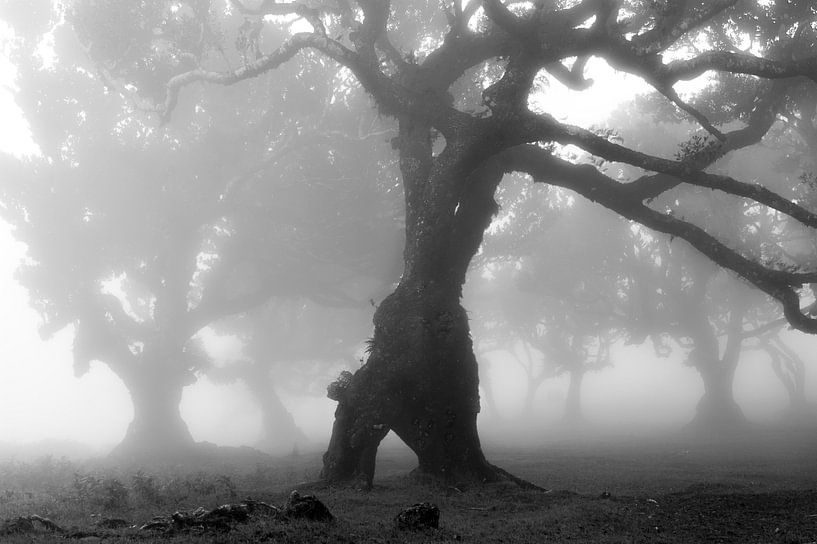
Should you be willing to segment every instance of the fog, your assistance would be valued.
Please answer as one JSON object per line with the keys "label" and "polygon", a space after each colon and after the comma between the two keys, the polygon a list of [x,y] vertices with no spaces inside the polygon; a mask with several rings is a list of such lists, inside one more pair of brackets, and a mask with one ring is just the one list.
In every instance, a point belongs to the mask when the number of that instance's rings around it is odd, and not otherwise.
{"label": "fog", "polygon": [[[208,76],[182,91],[167,82],[193,59],[214,70],[258,70],[259,47],[303,30],[271,15],[251,23],[275,28],[251,31],[250,16],[225,7],[218,12],[219,31],[201,34],[200,50],[163,49],[111,14],[106,28],[86,1],[69,14],[25,13],[25,7],[4,8],[1,127],[0,320],[0,456],[29,457],[35,452],[102,457],[112,452],[185,451],[199,443],[252,448],[276,455],[326,450],[343,408],[362,418],[355,402],[370,395],[377,407],[366,432],[395,430],[383,443],[396,448],[423,417],[473,418],[472,395],[479,391],[478,435],[485,444],[542,445],[574,433],[601,436],[797,426],[817,423],[817,337],[793,329],[813,329],[817,254],[811,212],[793,212],[767,197],[751,200],[744,186],[712,184],[733,178],[777,192],[788,202],[813,210],[815,141],[785,115],[813,127],[814,112],[787,111],[758,129],[752,82],[704,75],[678,84],[672,95],[658,93],[638,75],[621,73],[600,57],[571,60],[572,85],[551,65],[532,76],[526,107],[560,130],[519,141],[547,154],[546,174],[525,162],[501,172],[486,198],[479,177],[492,163],[450,167],[468,190],[432,178],[446,168],[456,130],[394,103],[357,84],[352,71],[303,55],[252,81],[232,85]],[[474,64],[434,100],[480,122],[501,117],[490,93],[502,93],[501,70]],[[415,29],[393,37],[406,53],[383,78],[429,56],[434,39]],[[682,166],[690,177],[623,205],[623,195],[651,175],[678,176]],[[143,55],[155,55],[151,63],[117,45],[118,33],[130,29]],[[426,133],[412,147],[405,117],[418,114]],[[176,8],[150,16],[178,17],[176,31],[198,12]],[[809,94],[792,92],[791,108],[814,108]],[[428,413],[412,421],[395,406],[417,408],[425,402]],[[738,145],[747,132],[763,128],[765,139]],[[433,192],[410,177],[424,173]],[[680,59],[689,51],[678,48],[666,56]],[[473,380],[472,353],[478,367],[479,383]]]}

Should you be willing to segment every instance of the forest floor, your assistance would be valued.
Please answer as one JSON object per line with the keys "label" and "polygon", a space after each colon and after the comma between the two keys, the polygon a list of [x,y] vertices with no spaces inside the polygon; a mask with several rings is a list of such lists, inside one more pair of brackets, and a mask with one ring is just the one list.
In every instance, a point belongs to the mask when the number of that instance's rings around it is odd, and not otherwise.
{"label": "forest floor", "polygon": [[[594,438],[578,435],[564,436],[536,446],[514,447],[488,442],[484,449],[491,460],[514,474],[547,488],[548,492],[522,490],[508,483],[466,487],[421,484],[407,477],[414,461],[409,451],[385,446],[379,454],[374,490],[361,491],[304,484],[315,480],[321,465],[318,451],[278,458],[259,455],[248,449],[225,449],[185,463],[145,466],[115,465],[106,460],[75,462],[47,457],[29,461],[0,461],[0,543],[81,542],[212,542],[235,543],[270,542],[336,543],[441,542],[530,542],[771,543],[804,544],[817,542],[817,432],[814,428],[787,433],[758,429],[738,435],[704,439],[685,436]],[[335,516],[333,523],[288,520],[262,512],[242,521],[215,526],[162,530],[139,529],[154,517],[239,503],[248,497],[272,505],[282,505],[293,489],[317,496]],[[399,510],[419,502],[434,502],[440,509],[440,528],[409,531],[397,529],[394,519]],[[120,528],[104,528],[111,519],[125,520]]]}

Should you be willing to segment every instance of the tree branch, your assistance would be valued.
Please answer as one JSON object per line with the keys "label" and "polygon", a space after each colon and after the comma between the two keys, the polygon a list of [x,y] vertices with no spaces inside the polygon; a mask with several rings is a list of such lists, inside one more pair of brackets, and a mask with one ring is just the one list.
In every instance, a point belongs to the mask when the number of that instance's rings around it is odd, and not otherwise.
{"label": "tree branch", "polygon": [[645,33],[632,38],[631,43],[638,49],[641,54],[647,55],[656,53],[664,50],[685,34],[709,21],[720,13],[737,4],[738,0],[712,0],[704,3],[704,8],[684,15],[687,2],[675,1],[679,8],[668,12],[664,19],[657,21],[653,28]]}
{"label": "tree branch", "polygon": [[721,142],[726,141],[726,136],[712,125],[708,119],[701,113],[690,105],[684,102],[679,96],[673,87],[657,87],[657,90],[677,106],[678,108],[687,113],[693,118],[706,130]]}
{"label": "tree branch", "polygon": [[753,75],[769,79],[778,79],[802,76],[817,81],[817,55],[799,60],[791,60],[785,61],[768,59],[751,55],[720,51],[709,51],[690,59],[672,61],[662,67],[656,75],[659,80],[666,84],[673,84],[681,80],[689,80],[697,78],[705,72],[710,70]]}
{"label": "tree branch", "polygon": [[316,30],[324,27],[320,17],[321,12],[328,13],[342,13],[341,8],[333,9],[326,6],[322,6],[321,10],[311,8],[304,4],[299,2],[287,2],[279,3],[274,0],[262,0],[258,7],[254,8],[249,8],[240,0],[230,0],[230,4],[234,7],[241,13],[246,15],[263,16],[269,15],[278,16],[295,15],[307,19]]}
{"label": "tree branch", "polygon": [[803,315],[799,305],[799,296],[796,289],[817,279],[817,272],[803,273],[769,269],[740,255],[694,224],[653,210],[623,190],[624,186],[601,173],[590,165],[576,165],[552,155],[539,147],[527,145],[510,149],[502,154],[507,171],[519,171],[530,174],[535,181],[547,183],[571,189],[591,200],[597,202],[627,218],[638,222],[654,230],[684,239],[718,265],[733,271],[781,303],[786,317],[793,326],[805,332],[817,333],[817,319]]}
{"label": "tree branch", "polygon": [[584,68],[589,58],[588,56],[577,57],[577,59],[569,70],[560,62],[557,62],[546,65],[545,68],[551,75],[564,85],[573,90],[582,91],[592,86],[593,80],[584,78]]}
{"label": "tree branch", "polygon": [[482,4],[485,14],[497,25],[510,35],[515,36],[525,35],[529,34],[530,26],[525,24],[524,21],[511,12],[500,0],[483,0]]}
{"label": "tree branch", "polygon": [[[573,144],[592,154],[611,161],[622,162],[642,168],[676,177],[689,184],[718,190],[741,197],[749,198],[759,203],[779,211],[812,228],[817,228],[817,215],[769,190],[761,185],[749,184],[724,175],[709,174],[686,162],[669,160],[642,153],[611,142],[585,129],[570,125],[563,125],[550,116],[543,114],[537,116],[541,134],[546,134],[549,139],[564,144]],[[654,192],[638,194],[644,189],[641,184],[628,190],[633,193],[630,197],[642,199],[655,196]]]}

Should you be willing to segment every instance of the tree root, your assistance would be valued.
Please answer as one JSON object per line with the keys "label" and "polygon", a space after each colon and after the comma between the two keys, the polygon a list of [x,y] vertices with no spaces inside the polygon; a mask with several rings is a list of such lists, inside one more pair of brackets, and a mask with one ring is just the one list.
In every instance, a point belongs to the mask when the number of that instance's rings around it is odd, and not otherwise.
{"label": "tree root", "polygon": [[523,489],[537,491],[549,494],[550,490],[549,490],[526,480],[516,476],[498,466],[491,464],[490,467],[503,477],[514,483]]}

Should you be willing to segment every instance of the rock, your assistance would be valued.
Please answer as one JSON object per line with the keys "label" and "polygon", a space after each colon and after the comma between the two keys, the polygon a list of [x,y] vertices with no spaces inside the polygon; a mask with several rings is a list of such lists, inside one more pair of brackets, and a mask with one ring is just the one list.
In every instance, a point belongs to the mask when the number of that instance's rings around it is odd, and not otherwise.
{"label": "rock", "polygon": [[292,491],[284,507],[284,515],[291,518],[304,519],[328,522],[335,519],[326,506],[313,495],[301,495],[296,491]]}
{"label": "rock", "polygon": [[279,517],[282,513],[281,509],[277,507],[261,501],[257,501],[248,497],[243,502],[247,507],[250,514],[259,514],[274,517]]}
{"label": "rock", "polygon": [[439,528],[439,508],[431,503],[425,502],[412,505],[402,511],[396,516],[395,521],[398,529],[404,529],[414,530],[426,528]]}
{"label": "rock", "polygon": [[54,532],[64,533],[65,530],[49,519],[36,515],[29,515],[7,520],[0,525],[0,535],[6,535],[18,533],[29,533],[37,530],[33,522],[37,522],[43,527],[48,530]]}
{"label": "rock", "polygon": [[35,528],[31,520],[25,517],[17,517],[19,518],[10,519],[3,522],[2,526],[0,526],[0,535],[5,535],[27,533],[34,532]]}
{"label": "rock", "polygon": [[160,531],[164,531],[168,530],[171,525],[171,522],[164,518],[159,517],[155,517],[141,526],[140,525],[139,530],[146,531],[156,530]]}
{"label": "rock", "polygon": [[198,520],[205,522],[223,522],[227,523],[234,522],[243,522],[247,521],[249,517],[250,507],[246,504],[226,504],[204,513],[198,516]]}
{"label": "rock", "polygon": [[212,530],[225,531],[231,530],[234,524],[243,523],[249,520],[251,514],[260,514],[276,517],[280,514],[280,509],[259,501],[248,499],[244,502],[233,504],[225,504],[210,510],[200,507],[190,511],[177,511],[168,517],[155,517],[150,521],[141,526],[139,530],[148,530],[159,531],[169,534],[185,531],[208,531]]}

